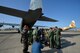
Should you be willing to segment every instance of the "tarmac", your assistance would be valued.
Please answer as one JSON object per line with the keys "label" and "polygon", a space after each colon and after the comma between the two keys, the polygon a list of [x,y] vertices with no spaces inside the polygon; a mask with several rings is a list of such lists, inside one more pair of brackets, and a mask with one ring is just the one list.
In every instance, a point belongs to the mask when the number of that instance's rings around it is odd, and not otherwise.
{"label": "tarmac", "polygon": [[[62,36],[61,41],[62,48],[60,49],[56,49],[54,48],[52,49],[47,46],[42,49],[42,53],[80,53],[80,32],[72,32],[68,31],[70,32],[62,32]],[[14,31],[0,31],[0,53],[24,53],[22,52],[23,46],[20,42],[21,34],[18,33]],[[30,44],[28,51],[31,52],[31,46]]]}

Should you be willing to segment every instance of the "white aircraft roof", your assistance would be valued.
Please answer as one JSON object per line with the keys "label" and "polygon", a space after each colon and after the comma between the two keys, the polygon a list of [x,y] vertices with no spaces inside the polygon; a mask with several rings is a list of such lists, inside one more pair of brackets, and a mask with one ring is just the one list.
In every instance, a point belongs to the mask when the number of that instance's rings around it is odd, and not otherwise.
{"label": "white aircraft roof", "polygon": [[42,0],[31,0],[30,7],[31,10],[35,10],[39,8],[42,8]]}

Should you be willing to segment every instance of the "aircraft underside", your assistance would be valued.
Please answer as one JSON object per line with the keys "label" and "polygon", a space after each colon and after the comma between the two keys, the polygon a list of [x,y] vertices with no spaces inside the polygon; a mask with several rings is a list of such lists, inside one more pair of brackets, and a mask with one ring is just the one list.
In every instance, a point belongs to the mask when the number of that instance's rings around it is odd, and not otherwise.
{"label": "aircraft underside", "polygon": [[0,13],[7,14],[8,15],[15,16],[21,18],[22,18],[21,29],[22,29],[24,25],[29,25],[30,28],[34,25],[37,20],[42,21],[48,21],[53,22],[57,22],[57,20],[49,18],[45,16],[43,16],[42,9],[43,8],[38,8],[34,10],[30,10],[30,8],[28,11],[24,11],[11,8],[2,6],[0,6]]}

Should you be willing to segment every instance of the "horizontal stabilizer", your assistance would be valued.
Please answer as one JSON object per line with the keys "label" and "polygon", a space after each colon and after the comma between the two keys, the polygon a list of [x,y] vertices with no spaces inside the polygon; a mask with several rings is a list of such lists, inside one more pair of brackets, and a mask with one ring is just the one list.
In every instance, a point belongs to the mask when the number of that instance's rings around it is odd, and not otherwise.
{"label": "horizontal stabilizer", "polygon": [[40,16],[42,17],[38,18],[39,21],[46,21],[53,22],[57,22],[59,20],[55,20],[44,16]]}
{"label": "horizontal stabilizer", "polygon": [[24,17],[24,15],[27,15],[27,12],[15,9],[2,6],[0,6],[0,13],[1,13],[14,16],[19,17]]}

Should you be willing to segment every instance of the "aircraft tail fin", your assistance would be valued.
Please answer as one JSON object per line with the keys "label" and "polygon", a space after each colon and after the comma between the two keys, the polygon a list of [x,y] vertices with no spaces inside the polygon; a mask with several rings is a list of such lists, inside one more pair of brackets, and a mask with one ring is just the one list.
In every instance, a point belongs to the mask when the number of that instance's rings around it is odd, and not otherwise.
{"label": "aircraft tail fin", "polygon": [[53,22],[57,22],[59,21],[51,18],[49,18],[45,16],[41,16],[41,17],[37,19],[40,21],[48,21]]}
{"label": "aircraft tail fin", "polygon": [[71,28],[75,28],[76,27],[75,22],[73,19],[69,26]]}
{"label": "aircraft tail fin", "polygon": [[30,5],[30,10],[35,10],[39,8],[42,8],[42,0],[31,0]]}

